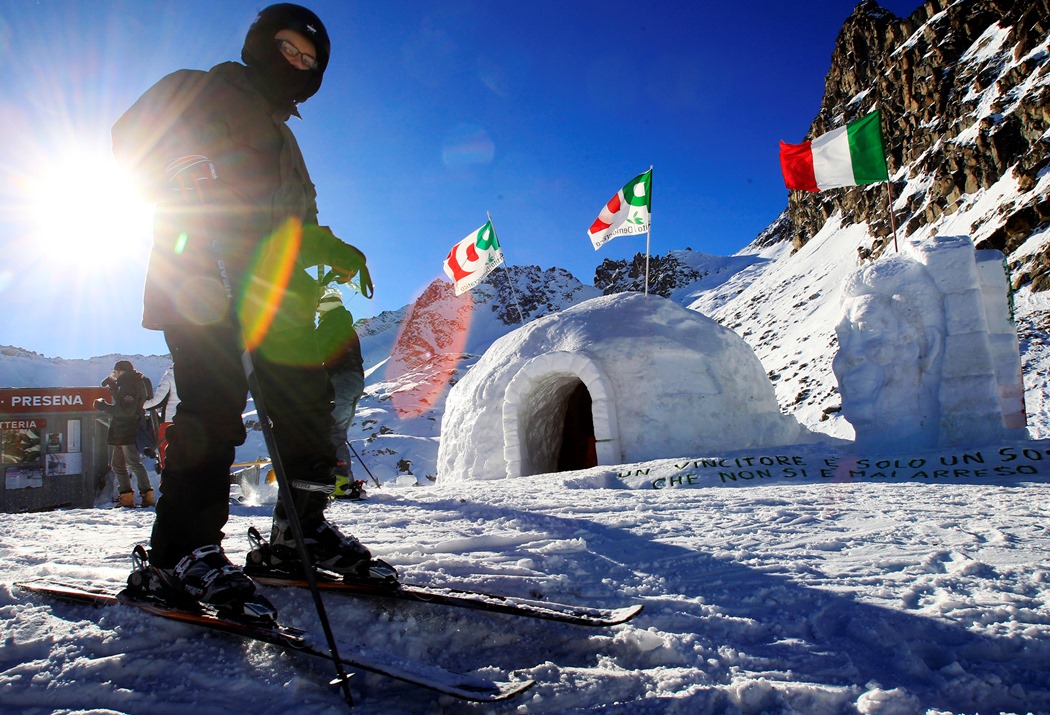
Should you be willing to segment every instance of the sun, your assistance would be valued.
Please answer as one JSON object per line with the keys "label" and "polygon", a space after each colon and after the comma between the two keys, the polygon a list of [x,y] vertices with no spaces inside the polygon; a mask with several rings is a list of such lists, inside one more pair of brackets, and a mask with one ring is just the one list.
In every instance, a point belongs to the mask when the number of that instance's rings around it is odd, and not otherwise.
{"label": "sun", "polygon": [[141,197],[129,176],[119,168],[107,151],[96,154],[70,154],[59,160],[39,163],[36,175],[26,180],[32,237],[48,252],[50,259],[84,269],[114,261],[115,255],[140,252],[150,242],[152,207]]}

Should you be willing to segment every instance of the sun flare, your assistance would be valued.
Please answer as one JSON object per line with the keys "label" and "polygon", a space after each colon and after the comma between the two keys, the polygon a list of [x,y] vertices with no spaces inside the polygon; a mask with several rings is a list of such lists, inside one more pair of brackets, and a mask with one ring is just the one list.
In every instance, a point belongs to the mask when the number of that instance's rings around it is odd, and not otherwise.
{"label": "sun flare", "polygon": [[132,181],[108,155],[95,156],[79,155],[43,164],[37,175],[26,182],[31,213],[30,225],[33,237],[53,260],[85,268],[100,265],[113,260],[115,254],[138,249],[150,240],[152,208],[137,192]]}

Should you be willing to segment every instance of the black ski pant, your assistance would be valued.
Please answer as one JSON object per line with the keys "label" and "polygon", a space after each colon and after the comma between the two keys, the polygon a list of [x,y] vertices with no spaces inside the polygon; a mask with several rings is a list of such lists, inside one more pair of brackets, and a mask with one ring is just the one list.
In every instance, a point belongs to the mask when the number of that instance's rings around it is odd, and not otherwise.
{"label": "black ski pant", "polygon": [[[167,433],[168,445],[151,541],[150,563],[162,568],[173,568],[181,558],[200,546],[220,544],[229,514],[230,472],[236,449],[246,438],[243,416],[248,391],[238,327],[229,325],[201,327],[191,325],[166,329],[165,338],[171,352],[177,391],[181,400]],[[306,490],[294,489],[297,513],[304,522],[322,519],[327,496],[334,488],[335,450],[329,436],[332,423],[332,388],[322,364],[286,365],[270,360],[258,351],[252,355],[256,374],[285,472],[292,484],[300,483]],[[280,338],[292,341],[314,341],[313,325]],[[279,503],[276,512],[283,515],[284,505]]]}

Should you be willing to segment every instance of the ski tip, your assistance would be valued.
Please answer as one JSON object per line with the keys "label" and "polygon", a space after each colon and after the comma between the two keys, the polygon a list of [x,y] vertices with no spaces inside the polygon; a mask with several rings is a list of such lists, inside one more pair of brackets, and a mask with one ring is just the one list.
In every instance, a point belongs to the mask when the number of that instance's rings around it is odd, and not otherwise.
{"label": "ski tip", "polygon": [[512,699],[527,691],[536,685],[536,680],[529,679],[524,681],[504,682],[491,682],[485,687],[474,687],[462,684],[455,688],[455,695],[459,698],[464,700],[482,703],[500,702]]}
{"label": "ski tip", "polygon": [[494,700],[505,700],[514,698],[531,689],[536,685],[536,681],[529,678],[528,680],[512,683],[505,687],[500,697]]}
{"label": "ski tip", "polygon": [[617,609],[612,612],[609,619],[610,625],[615,625],[628,622],[641,613],[644,609],[644,604],[635,604],[637,605]]}

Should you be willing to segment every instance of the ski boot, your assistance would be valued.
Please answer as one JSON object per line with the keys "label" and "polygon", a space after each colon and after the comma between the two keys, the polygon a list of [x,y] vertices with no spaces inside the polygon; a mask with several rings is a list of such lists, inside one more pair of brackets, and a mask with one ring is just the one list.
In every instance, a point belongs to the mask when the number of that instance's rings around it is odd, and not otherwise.
{"label": "ski boot", "polygon": [[364,486],[364,480],[354,480],[352,475],[348,476],[337,474],[333,495],[333,499],[363,500],[367,495]]}
{"label": "ski boot", "polygon": [[171,570],[150,565],[148,554],[142,545],[137,545],[133,552],[133,570],[128,579],[128,593],[134,597],[158,602],[189,610],[213,610],[220,617],[254,623],[276,623],[277,611],[271,602],[256,591],[255,584],[241,569],[230,562],[219,545],[200,547],[185,557]]}
{"label": "ski boot", "polygon": [[[302,525],[305,546],[314,567],[357,578],[367,577],[372,553],[352,535],[344,535],[334,524],[323,518],[315,523]],[[270,539],[271,563],[276,569],[299,568],[299,554],[290,523],[286,520],[275,517]]]}
{"label": "ski boot", "polygon": [[[312,565],[316,577],[325,581],[365,582],[396,587],[398,580],[396,568],[381,560],[371,559],[370,552],[354,538],[342,535],[333,525],[326,521],[327,528],[336,532],[344,543],[349,542],[350,555],[336,553],[323,561],[315,561]],[[292,579],[303,578],[302,563],[289,528],[285,523],[286,543],[276,546],[268,542],[255,527],[249,527],[248,536],[251,547],[247,555],[245,572],[253,575]],[[317,551],[316,540],[307,536],[307,548],[312,557]],[[342,571],[332,566],[350,565]]]}

